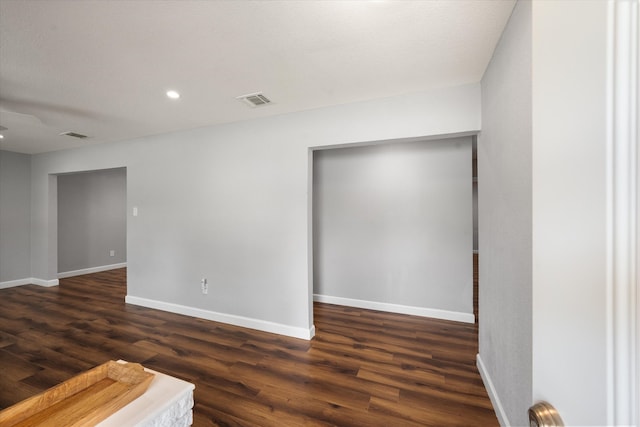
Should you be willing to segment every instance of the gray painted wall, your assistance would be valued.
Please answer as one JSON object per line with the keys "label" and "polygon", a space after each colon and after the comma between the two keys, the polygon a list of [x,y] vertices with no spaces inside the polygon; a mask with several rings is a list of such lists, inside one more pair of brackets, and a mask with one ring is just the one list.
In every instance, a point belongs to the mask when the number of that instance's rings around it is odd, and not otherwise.
{"label": "gray painted wall", "polygon": [[446,140],[391,144],[366,147],[319,150],[314,153],[314,293],[327,296],[394,304],[472,314],[472,206],[471,137]]}
{"label": "gray painted wall", "polygon": [[479,353],[504,409],[508,422],[512,425],[528,425],[527,410],[531,404],[532,386],[532,160],[531,42],[531,3],[520,1],[516,6],[482,80],[482,131],[478,138],[479,212]]}
{"label": "gray painted wall", "polygon": [[0,150],[0,283],[16,280],[31,278],[30,265],[30,180],[30,155],[21,154]]}
{"label": "gray painted wall", "polygon": [[[398,97],[333,107],[232,124],[208,127],[127,141],[36,155],[32,159],[32,275],[49,280],[57,275],[56,209],[51,206],[49,174],[56,174],[127,166],[127,231],[128,295],[197,310],[197,314],[224,313],[237,319],[252,318],[271,326],[285,325],[284,333],[310,331],[312,315],[309,251],[309,147],[478,131],[480,123],[480,87],[475,84],[420,93]],[[209,281],[209,294],[202,295],[199,280],[205,276]],[[132,207],[138,207],[139,216],[132,216]]]}
{"label": "gray painted wall", "polygon": [[[57,177],[58,189],[58,271],[61,273],[126,262],[126,168],[62,175]],[[110,256],[110,250],[115,250],[115,256]]]}

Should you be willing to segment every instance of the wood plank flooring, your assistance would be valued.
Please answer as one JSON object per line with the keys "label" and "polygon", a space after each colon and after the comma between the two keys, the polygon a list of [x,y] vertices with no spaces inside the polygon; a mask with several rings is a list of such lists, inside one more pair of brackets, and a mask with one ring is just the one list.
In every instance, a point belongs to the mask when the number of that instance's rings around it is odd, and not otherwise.
{"label": "wood plank flooring", "polygon": [[475,365],[477,349],[477,325],[473,325],[322,304],[315,304],[316,337],[310,342],[126,304],[126,268],[60,280],[60,287],[46,288],[30,285],[0,290],[0,408],[4,408],[108,360],[122,358],[195,383],[194,426],[201,426],[471,426],[494,426],[498,423]]}

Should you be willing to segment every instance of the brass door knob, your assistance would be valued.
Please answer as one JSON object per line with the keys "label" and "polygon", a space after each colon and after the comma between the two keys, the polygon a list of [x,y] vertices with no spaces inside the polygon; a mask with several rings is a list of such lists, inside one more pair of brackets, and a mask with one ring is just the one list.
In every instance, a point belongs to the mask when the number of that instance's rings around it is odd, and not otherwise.
{"label": "brass door knob", "polygon": [[528,411],[530,426],[533,427],[562,427],[564,424],[558,412],[552,405],[547,402],[539,402],[531,406]]}

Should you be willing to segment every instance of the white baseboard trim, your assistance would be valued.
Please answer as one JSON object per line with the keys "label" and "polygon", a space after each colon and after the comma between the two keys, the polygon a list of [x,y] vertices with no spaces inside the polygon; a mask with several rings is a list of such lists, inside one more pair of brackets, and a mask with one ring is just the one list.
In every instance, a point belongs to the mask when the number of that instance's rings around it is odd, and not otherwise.
{"label": "white baseboard trim", "polygon": [[509,426],[511,425],[505,412],[493,383],[480,355],[481,354],[477,354],[477,367],[486,389],[493,406],[497,417],[499,422],[502,427]]}
{"label": "white baseboard trim", "polygon": [[33,278],[31,279],[33,284],[45,287],[50,287],[57,286],[59,285],[59,281],[58,279],[48,280]]}
{"label": "white baseboard trim", "polygon": [[47,287],[58,286],[59,284],[58,279],[51,280],[47,280],[34,278],[25,278],[23,279],[19,279],[10,281],[0,282],[0,289],[10,288],[13,287],[32,284]]}
{"label": "white baseboard trim", "polygon": [[126,303],[170,312],[214,321],[233,325],[291,337],[309,340],[315,335],[315,325],[309,329],[301,328],[257,319],[211,311],[182,305],[127,295],[125,299]]}
{"label": "white baseboard trim", "polygon": [[32,284],[32,278],[24,278],[26,279],[21,279],[2,282],[0,282],[0,289],[2,289],[14,287],[23,285]]}
{"label": "white baseboard trim", "polygon": [[108,265],[94,267],[83,269],[77,270],[58,273],[58,278],[65,278],[94,273],[115,269],[127,267],[127,263],[125,261],[124,263],[120,263]]}
{"label": "white baseboard trim", "polygon": [[433,318],[456,321],[467,323],[475,323],[475,317],[473,314],[436,309],[377,302],[355,299],[314,294],[314,301],[332,304],[355,307],[374,310]]}

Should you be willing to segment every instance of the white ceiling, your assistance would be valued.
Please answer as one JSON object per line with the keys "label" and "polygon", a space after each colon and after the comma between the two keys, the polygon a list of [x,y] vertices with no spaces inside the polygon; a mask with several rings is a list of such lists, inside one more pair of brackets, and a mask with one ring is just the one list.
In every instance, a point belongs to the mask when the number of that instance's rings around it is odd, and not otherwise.
{"label": "white ceiling", "polygon": [[[0,0],[0,125],[7,127],[0,142],[0,149],[26,153],[38,153],[167,132],[415,92],[433,88],[479,82],[516,1],[512,0],[346,1],[178,1]],[[235,99],[239,95],[262,91],[274,104],[254,109]],[[83,141],[58,134],[68,130],[91,136]],[[164,93],[173,88],[183,95],[176,101],[168,99]]]}

